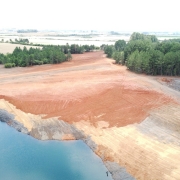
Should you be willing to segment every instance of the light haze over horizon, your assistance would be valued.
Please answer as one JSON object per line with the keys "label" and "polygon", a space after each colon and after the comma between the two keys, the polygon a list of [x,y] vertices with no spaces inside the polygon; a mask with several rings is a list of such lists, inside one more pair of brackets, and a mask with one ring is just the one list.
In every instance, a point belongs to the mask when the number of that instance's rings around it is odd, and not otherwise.
{"label": "light haze over horizon", "polygon": [[106,1],[100,0],[93,0],[89,1],[81,0],[69,0],[65,1],[57,0],[33,0],[29,1],[17,0],[4,0],[1,3],[1,9],[0,14],[1,20],[0,29],[5,28],[28,29],[36,29],[41,30],[45,29],[64,30],[102,30],[107,31],[111,30],[118,31],[158,31],[165,32],[163,31],[174,32],[180,32],[180,26],[178,26],[179,14],[179,9],[180,1],[178,0],[165,1],[161,0],[153,0],[149,1],[139,0],[110,0]]}

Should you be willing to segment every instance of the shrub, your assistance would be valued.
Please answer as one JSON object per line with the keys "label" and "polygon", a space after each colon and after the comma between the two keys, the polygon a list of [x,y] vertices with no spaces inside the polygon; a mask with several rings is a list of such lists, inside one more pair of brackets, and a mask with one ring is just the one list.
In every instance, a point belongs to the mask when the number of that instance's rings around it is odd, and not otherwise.
{"label": "shrub", "polygon": [[43,64],[49,64],[49,60],[46,58],[43,59]]}
{"label": "shrub", "polygon": [[38,60],[34,60],[33,65],[42,65],[43,63],[43,61]]}
{"label": "shrub", "polygon": [[15,67],[15,63],[7,63],[5,64],[4,65],[5,68],[10,68]]}

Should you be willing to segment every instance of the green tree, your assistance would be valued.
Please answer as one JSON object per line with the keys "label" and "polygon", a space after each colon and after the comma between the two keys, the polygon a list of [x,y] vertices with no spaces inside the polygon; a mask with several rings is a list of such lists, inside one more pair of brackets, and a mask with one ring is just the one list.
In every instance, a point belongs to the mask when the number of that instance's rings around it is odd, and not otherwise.
{"label": "green tree", "polygon": [[123,40],[119,40],[115,42],[115,47],[116,51],[124,51],[125,45],[126,47],[126,42]]}
{"label": "green tree", "polygon": [[115,63],[124,65],[125,61],[124,63],[124,52],[123,51],[119,52],[118,51],[114,51],[112,55],[112,58],[117,62]]}
{"label": "green tree", "polygon": [[106,55],[107,53],[107,57],[111,58],[115,49],[113,45],[107,45],[104,47],[104,51]]}

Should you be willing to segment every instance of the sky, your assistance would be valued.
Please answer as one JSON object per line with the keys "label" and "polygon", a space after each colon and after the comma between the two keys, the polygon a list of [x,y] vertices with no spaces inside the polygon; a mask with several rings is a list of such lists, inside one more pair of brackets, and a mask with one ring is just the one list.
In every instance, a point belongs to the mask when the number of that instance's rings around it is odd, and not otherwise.
{"label": "sky", "polygon": [[62,0],[1,0],[0,19],[0,29],[5,28],[30,29],[36,29],[41,30],[46,29],[53,30],[83,30],[126,31],[166,31],[175,32],[180,31],[179,18],[179,14],[180,0]]}

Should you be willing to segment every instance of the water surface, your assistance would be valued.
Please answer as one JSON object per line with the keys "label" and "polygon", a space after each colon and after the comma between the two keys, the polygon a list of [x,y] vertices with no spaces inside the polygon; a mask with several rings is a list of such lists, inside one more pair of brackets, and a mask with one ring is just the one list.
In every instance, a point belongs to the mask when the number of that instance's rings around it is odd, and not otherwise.
{"label": "water surface", "polygon": [[70,141],[66,142],[54,141],[43,141],[37,140],[29,136],[16,131],[16,130],[4,123],[0,122],[0,179],[5,180],[108,180],[112,179],[109,175],[107,178],[106,172],[107,170],[102,161],[99,157],[95,155],[92,151],[86,144],[81,141]]}

